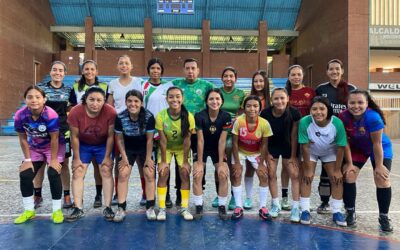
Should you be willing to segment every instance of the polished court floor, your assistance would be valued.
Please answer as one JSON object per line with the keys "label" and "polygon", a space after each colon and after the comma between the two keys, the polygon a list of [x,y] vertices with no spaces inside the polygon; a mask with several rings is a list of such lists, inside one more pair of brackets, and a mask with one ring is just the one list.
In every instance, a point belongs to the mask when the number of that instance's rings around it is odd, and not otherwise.
{"label": "polished court floor", "polygon": [[[372,169],[369,164],[362,170],[357,187],[357,205],[358,217],[357,226],[352,228],[338,228],[331,222],[331,215],[319,215],[312,211],[313,221],[311,227],[288,222],[289,213],[285,212],[276,220],[269,222],[262,221],[257,217],[258,200],[257,187],[258,181],[254,179],[253,209],[245,212],[245,217],[239,221],[222,221],[218,219],[216,209],[210,206],[215,194],[215,187],[213,183],[212,165],[207,172],[207,183],[205,193],[205,214],[202,220],[189,222],[183,220],[177,213],[176,207],[168,210],[167,222],[149,222],[145,219],[144,208],[138,204],[141,192],[137,169],[133,171],[130,181],[128,203],[128,216],[123,223],[109,223],[102,218],[102,208],[92,209],[95,187],[92,169],[88,172],[85,184],[84,208],[86,216],[77,222],[54,225],[49,219],[51,208],[48,180],[43,183],[43,205],[37,211],[38,216],[28,224],[16,225],[12,223],[16,216],[23,211],[18,178],[18,165],[21,155],[17,137],[0,137],[0,249],[400,249],[400,171],[399,167],[400,159],[396,152],[400,153],[400,142],[394,143],[395,157],[393,162],[392,181],[393,194],[390,217],[396,230],[390,234],[379,232],[378,216],[376,198],[372,175]],[[316,191],[318,178],[315,179],[311,206],[316,207],[319,203]],[[174,192],[170,192],[174,200]]]}

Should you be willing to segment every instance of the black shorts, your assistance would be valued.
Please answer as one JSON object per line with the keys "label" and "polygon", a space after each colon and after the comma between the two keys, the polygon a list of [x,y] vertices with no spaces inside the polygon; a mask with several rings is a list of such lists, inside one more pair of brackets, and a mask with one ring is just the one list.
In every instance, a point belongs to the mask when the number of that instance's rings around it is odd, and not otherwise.
{"label": "black shorts", "polygon": [[[383,161],[383,165],[390,171],[391,171],[392,159],[386,158],[384,158]],[[357,167],[361,170],[365,164],[367,162],[353,162],[353,165]],[[371,158],[371,163],[374,170],[375,170],[375,163]]]}
{"label": "black shorts", "polygon": [[[269,145],[268,148],[269,153],[271,154],[274,159],[278,159],[281,155],[283,159],[289,159],[291,156],[291,146],[285,146],[283,145],[279,146],[273,145]],[[299,157],[299,147],[297,147],[296,157]]]}
{"label": "black shorts", "polygon": [[[126,151],[126,152],[128,159],[130,165],[133,166],[135,162],[136,161],[140,161],[139,163],[143,166],[146,159],[146,152],[140,152]],[[119,162],[121,159],[121,155],[119,158]]]}
{"label": "black shorts", "polygon": [[[219,157],[218,152],[211,152],[205,151],[207,152],[203,152],[203,162],[205,163],[207,162],[207,158],[210,157],[211,157],[213,164],[217,164],[219,161]],[[197,153],[196,156],[193,157],[193,162],[196,162],[198,160]],[[224,162],[226,162],[226,159],[223,159]]]}

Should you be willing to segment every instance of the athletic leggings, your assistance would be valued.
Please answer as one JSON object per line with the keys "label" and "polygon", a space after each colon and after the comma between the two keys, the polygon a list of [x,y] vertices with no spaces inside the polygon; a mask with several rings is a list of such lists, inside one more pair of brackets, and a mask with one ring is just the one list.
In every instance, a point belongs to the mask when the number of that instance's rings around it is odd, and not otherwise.
{"label": "athletic leggings", "polygon": [[[38,162],[33,162],[34,171],[30,168],[23,171],[19,173],[20,179],[20,189],[23,197],[29,197],[33,195],[34,191],[33,180],[40,168],[41,168],[45,162],[42,161]],[[60,200],[62,195],[62,184],[61,180],[60,175],[55,169],[49,166],[47,172],[48,177],[50,185],[51,195],[53,200]]]}

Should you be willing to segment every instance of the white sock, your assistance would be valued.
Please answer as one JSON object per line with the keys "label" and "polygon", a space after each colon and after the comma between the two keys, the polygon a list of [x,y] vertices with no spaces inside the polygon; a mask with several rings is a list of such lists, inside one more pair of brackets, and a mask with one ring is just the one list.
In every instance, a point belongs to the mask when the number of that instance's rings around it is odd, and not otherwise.
{"label": "white sock", "polygon": [[272,204],[276,206],[280,206],[279,198],[272,198]]}
{"label": "white sock", "polygon": [[259,208],[261,209],[262,207],[266,207],[268,194],[269,192],[269,187],[261,187],[260,185],[259,190]]}
{"label": "white sock", "polygon": [[218,196],[218,205],[221,206],[225,206],[227,201],[227,196],[224,197]]}
{"label": "white sock", "polygon": [[34,197],[33,195],[29,197],[23,197],[23,201],[24,209],[27,210],[33,211],[35,210],[34,207]]}
{"label": "white sock", "polygon": [[299,208],[299,201],[294,201],[293,199],[292,204],[292,208]]}
{"label": "white sock", "polygon": [[301,211],[310,211],[310,199],[309,197],[305,198],[307,197],[300,197],[300,201]]}
{"label": "white sock", "polygon": [[244,180],[245,184],[246,198],[252,199],[253,189],[253,177],[245,177]]}
{"label": "white sock", "polygon": [[52,211],[54,212],[60,209],[61,209],[61,199],[59,200],[54,200],[53,198],[52,203]]}
{"label": "white sock", "polygon": [[192,197],[192,198],[196,207],[197,206],[203,205],[203,197],[202,195],[198,195],[198,196],[193,194]]}
{"label": "white sock", "polygon": [[241,207],[241,208],[243,207],[242,200],[242,187],[241,185],[236,187],[232,186],[232,191],[235,199],[236,207]]}
{"label": "white sock", "polygon": [[330,204],[332,208],[332,213],[341,212],[341,209],[343,205],[343,201],[342,200],[338,200],[331,198],[330,200]]}

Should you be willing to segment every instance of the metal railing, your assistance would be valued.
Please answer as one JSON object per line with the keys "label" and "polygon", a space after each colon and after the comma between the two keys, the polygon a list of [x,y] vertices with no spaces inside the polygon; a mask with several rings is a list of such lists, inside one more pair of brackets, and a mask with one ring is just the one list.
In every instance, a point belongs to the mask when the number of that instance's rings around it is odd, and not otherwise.
{"label": "metal railing", "polygon": [[400,96],[396,96],[392,95],[391,96],[377,95],[373,95],[373,98],[378,105],[379,105],[382,110],[395,111],[400,111]]}

